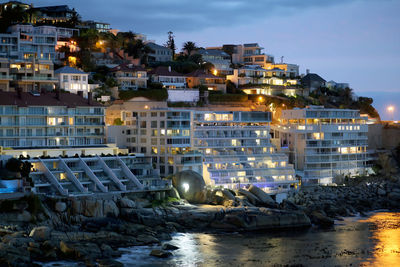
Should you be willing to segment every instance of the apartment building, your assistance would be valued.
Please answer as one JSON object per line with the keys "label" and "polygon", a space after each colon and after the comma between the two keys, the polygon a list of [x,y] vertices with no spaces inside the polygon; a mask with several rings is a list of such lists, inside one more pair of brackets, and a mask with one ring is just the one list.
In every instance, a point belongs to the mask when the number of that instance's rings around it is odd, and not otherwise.
{"label": "apartment building", "polygon": [[138,66],[131,64],[122,64],[111,69],[110,70],[112,77],[116,79],[119,85],[119,90],[136,90],[139,88],[147,88],[147,73],[145,69],[140,66]]}
{"label": "apartment building", "polygon": [[172,70],[170,66],[166,67],[164,66],[160,66],[148,72],[149,77],[152,82],[160,83],[164,86],[163,87],[168,89],[185,88],[187,87],[186,81],[186,77],[182,74]]}
{"label": "apartment building", "polygon": [[187,74],[186,75],[187,79],[186,77],[187,84],[189,88],[195,88],[201,86],[206,86],[208,90],[213,91],[220,91],[226,93],[226,88],[225,79],[221,77],[214,75],[210,73],[207,73],[203,70],[196,70],[192,72]]}
{"label": "apartment building", "polygon": [[9,27],[8,32],[12,33],[10,35],[17,34],[19,35],[18,59],[23,59],[33,59],[32,58],[44,60],[54,60],[56,57],[56,53],[55,48],[57,44],[57,28],[50,26],[43,26],[35,27],[29,24],[17,24]]}
{"label": "apartment building", "polygon": [[148,47],[153,51],[148,54],[148,61],[149,63],[156,62],[165,62],[172,61],[172,49],[150,42],[145,45]]}
{"label": "apartment building", "polygon": [[289,189],[296,184],[293,166],[289,164],[286,154],[277,153],[270,141],[269,126],[271,119],[271,112],[221,111],[152,107],[144,102],[138,102],[137,106],[133,109],[126,110],[121,107],[107,109],[106,114],[113,112],[114,117],[119,112],[124,126],[107,126],[107,136],[120,147],[126,147],[132,152],[139,152],[152,157],[156,168],[160,170],[161,176],[166,176],[182,170],[190,169],[203,174],[204,178],[212,184],[229,188],[234,188],[251,184],[255,184],[271,193]]}
{"label": "apartment building", "polygon": [[88,83],[88,76],[89,74],[77,69],[67,66],[62,67],[53,72],[58,80],[59,88],[77,95],[80,90],[86,99],[88,96],[88,92],[91,91],[90,85]]}
{"label": "apartment building", "polygon": [[289,154],[289,162],[295,166],[296,172],[302,178],[304,183],[315,183],[328,184],[332,182],[336,176],[340,175],[347,176],[351,176],[368,173],[370,169],[367,163],[369,159],[367,154],[368,140],[368,125],[366,125],[367,117],[361,117],[359,111],[347,109],[326,109],[321,106],[311,106],[303,109],[283,110],[280,118],[281,122],[279,125],[273,125],[273,135],[277,146],[281,151]]}
{"label": "apartment building", "polygon": [[196,53],[201,55],[204,62],[208,62],[213,64],[214,66],[215,74],[220,74],[224,75],[231,74],[232,70],[231,66],[230,68],[231,62],[231,57],[225,52],[219,49],[200,49],[196,51]]}
{"label": "apartment building", "polygon": [[278,69],[267,70],[257,65],[248,65],[242,67],[238,69],[234,69],[232,75],[227,75],[227,79],[234,83],[237,87],[241,88],[246,94],[252,94],[275,95],[284,94],[288,96],[302,95],[306,95],[308,91],[303,90],[300,84],[299,80],[284,76],[284,70]]}
{"label": "apartment building", "polygon": [[78,95],[56,91],[55,92],[29,93],[18,90],[15,92],[0,92],[0,146],[14,148],[36,148],[45,147],[49,149],[59,147],[97,146],[104,144],[105,135],[104,128],[104,107],[98,103],[91,100],[91,94],[87,100]]}
{"label": "apartment building", "polygon": [[232,52],[232,63],[238,64],[253,65],[258,65],[261,67],[266,68],[267,64],[274,63],[274,58],[272,55],[266,54],[263,51],[264,47],[260,47],[258,43],[247,43],[249,44],[237,45],[225,45],[220,49],[231,50]]}
{"label": "apartment building", "polygon": [[[267,63],[264,67],[268,70],[275,70],[275,74],[276,76],[279,72],[279,76],[285,75],[286,77],[295,78],[299,76],[299,66],[295,64],[281,63]],[[281,72],[279,71],[280,69],[281,71]]]}

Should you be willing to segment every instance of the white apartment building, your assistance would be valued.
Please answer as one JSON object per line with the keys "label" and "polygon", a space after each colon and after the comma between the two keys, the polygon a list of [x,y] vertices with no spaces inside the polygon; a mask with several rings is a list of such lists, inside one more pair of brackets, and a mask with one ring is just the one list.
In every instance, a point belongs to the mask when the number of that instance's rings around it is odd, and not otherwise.
{"label": "white apartment building", "polygon": [[148,47],[152,50],[148,55],[148,61],[151,62],[163,62],[172,61],[172,51],[171,49],[164,46],[159,45],[152,42],[150,42],[145,45]]}
{"label": "white apartment building", "polygon": [[77,69],[67,66],[58,69],[53,72],[58,80],[59,88],[78,95],[78,91],[82,91],[85,98],[87,98],[89,94],[87,93],[91,91],[91,87],[88,83],[88,76],[89,74]]}
{"label": "white apartment building", "polygon": [[182,88],[186,88],[187,86],[186,81],[186,77],[182,74],[175,71],[171,69],[171,67],[160,66],[148,72],[149,77],[150,75],[150,80],[153,82],[160,83],[162,84],[164,88],[171,89]]}
{"label": "white apartment building", "polygon": [[87,99],[75,94],[65,93],[58,91],[53,92],[31,93],[23,92],[17,89],[17,92],[0,92],[0,146],[14,148],[38,148],[42,147],[51,148],[61,147],[96,146],[104,144],[105,135],[104,128],[104,107],[98,103],[91,100],[91,96]]}
{"label": "white apartment building", "polygon": [[227,75],[225,79],[229,80],[244,91],[247,94],[278,95],[282,93],[288,96],[303,95],[304,93],[302,89],[298,80],[283,76],[284,70],[279,69],[267,70],[257,65],[247,65],[238,69],[234,69],[232,75]]}
{"label": "white apartment building", "polygon": [[132,152],[144,153],[145,155],[153,157],[153,162],[160,171],[161,176],[166,176],[184,170],[190,169],[203,174],[204,178],[214,185],[230,188],[242,187],[251,184],[255,184],[270,193],[284,191],[297,184],[295,178],[293,166],[289,164],[286,154],[277,153],[270,141],[269,126],[271,119],[271,113],[261,112],[229,111],[209,111],[192,109],[160,108],[152,107],[144,102],[142,108],[126,110],[122,107],[108,108],[105,114],[115,116],[119,113],[124,126],[107,126],[107,138],[122,148],[127,148]]}
{"label": "white apartment building", "polygon": [[337,175],[350,176],[369,173],[370,169],[367,165],[368,158],[367,149],[368,143],[366,117],[361,117],[359,111],[347,109],[326,109],[321,106],[311,106],[303,109],[283,110],[280,125],[273,125],[273,135],[277,146],[281,151],[289,154],[289,162],[294,165],[297,175],[301,176],[304,183],[314,183],[327,184],[331,183]]}

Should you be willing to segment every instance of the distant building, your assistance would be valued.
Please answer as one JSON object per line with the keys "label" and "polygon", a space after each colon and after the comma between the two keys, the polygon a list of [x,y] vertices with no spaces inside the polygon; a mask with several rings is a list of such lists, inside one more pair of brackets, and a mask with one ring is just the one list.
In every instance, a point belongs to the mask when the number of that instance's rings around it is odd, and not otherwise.
{"label": "distant building", "polygon": [[75,10],[71,9],[66,5],[59,5],[57,6],[47,6],[32,8],[31,10],[36,13],[35,19],[35,23],[41,22],[44,23],[49,23],[53,24],[63,22],[67,22],[73,17]]}
{"label": "distant building", "polygon": [[215,74],[220,74],[224,75],[231,74],[232,70],[230,67],[231,63],[231,60],[229,55],[223,51],[218,49],[200,49],[196,51],[196,53],[201,55],[204,62],[208,62],[213,64],[215,68]]}
{"label": "distant building", "polygon": [[57,69],[54,73],[58,80],[59,84],[59,88],[72,93],[77,94],[81,90],[83,95],[86,99],[88,97],[88,93],[92,91],[96,87],[99,85],[95,84],[88,84],[88,78],[89,74],[77,69],[68,66],[64,66],[64,67]]}
{"label": "distant building", "polygon": [[4,58],[0,58],[0,88],[5,91],[16,91],[17,88],[21,88],[25,92],[31,92],[29,91],[39,92],[43,90],[48,91],[54,90],[58,81],[54,76],[53,64],[52,61],[44,60],[12,60]]}
{"label": "distant building", "polygon": [[313,73],[308,73],[303,77],[300,79],[301,83],[304,87],[309,89],[310,93],[311,92],[321,87],[325,87],[326,85],[326,81],[321,77],[317,74]]}
{"label": "distant building", "polygon": [[150,42],[145,45],[150,48],[152,51],[152,52],[148,54],[148,61],[149,63],[156,62],[163,62],[172,61],[172,50],[166,47],[153,43]]}
{"label": "distant building", "polygon": [[149,77],[150,75],[150,80],[153,82],[162,83],[163,87],[168,89],[185,88],[187,87],[186,81],[186,77],[182,74],[172,70],[170,66],[168,67],[163,66],[159,66],[154,69],[148,72]]}
{"label": "distant building", "polygon": [[119,84],[119,89],[124,90],[136,90],[139,88],[147,88],[147,73],[145,69],[140,66],[136,66],[132,64],[122,64],[109,70],[112,76],[112,77],[116,79]]}
{"label": "distant building", "polygon": [[367,174],[370,172],[370,166],[368,166],[369,158],[367,151],[368,145],[368,125],[366,125],[366,118],[360,116],[359,111],[347,109],[327,109],[321,106],[311,106],[303,109],[283,110],[281,116],[279,125],[273,125],[273,135],[279,150],[289,154],[289,162],[294,165],[297,175],[299,175],[304,183],[313,183],[328,184],[334,182],[334,178],[339,175],[348,176],[353,176]]}
{"label": "distant building", "polygon": [[221,77],[213,75],[214,74],[207,73],[203,70],[196,70],[192,72],[185,75],[187,76],[186,80],[189,88],[193,88],[198,87],[201,85],[206,86],[208,90],[213,91],[220,91],[226,93],[226,88],[225,79]]}
{"label": "distant building", "polygon": [[28,4],[23,3],[18,1],[7,1],[9,2],[1,3],[0,6],[0,17],[2,13],[8,10],[16,8],[20,8],[23,11],[25,11],[31,8],[32,7]]}
{"label": "distant building", "polygon": [[254,65],[258,65],[263,68],[270,63],[274,63],[274,56],[266,54],[261,51],[265,48],[259,46],[257,43],[247,43],[249,44],[237,45],[224,45],[223,47],[230,46],[233,51],[232,58],[232,62],[236,64]]}
{"label": "distant building", "polygon": [[283,73],[286,77],[295,78],[299,76],[299,66],[295,64],[279,63],[269,63],[265,65],[265,68],[268,70],[279,69],[284,71],[284,73]]}
{"label": "distant building", "polygon": [[110,25],[111,24],[107,23],[96,21],[86,21],[82,23],[90,29],[93,29],[99,32],[109,32],[111,30]]}
{"label": "distant building", "polygon": [[328,82],[326,82],[326,87],[332,90],[339,89],[341,89],[350,88],[350,87],[349,83],[336,83],[336,82],[332,80]]}
{"label": "distant building", "polygon": [[86,147],[104,145],[105,134],[104,129],[104,107],[96,102],[92,101],[91,96],[87,99],[75,94],[58,92],[28,93],[17,90],[17,92],[0,92],[0,146],[4,147],[19,148],[37,148],[44,147],[48,149],[65,146],[72,147],[84,146]]}

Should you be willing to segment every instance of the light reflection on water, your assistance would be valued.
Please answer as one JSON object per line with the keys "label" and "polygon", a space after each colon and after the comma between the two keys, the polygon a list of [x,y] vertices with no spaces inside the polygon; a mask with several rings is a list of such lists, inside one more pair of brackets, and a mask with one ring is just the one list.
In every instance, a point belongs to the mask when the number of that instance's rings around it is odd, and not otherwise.
{"label": "light reflection on water", "polygon": [[178,246],[178,250],[172,251],[173,255],[170,259],[156,259],[148,256],[151,250],[160,247],[135,247],[122,250],[126,253],[119,260],[127,266],[230,266],[261,266],[302,264],[306,266],[400,266],[400,213],[379,212],[371,215],[368,219],[352,218],[347,218],[343,221],[338,221],[334,228],[326,230],[322,230],[314,228],[302,230],[290,231],[262,232],[243,234],[236,233],[216,234],[204,234],[188,233],[175,235],[169,243]]}

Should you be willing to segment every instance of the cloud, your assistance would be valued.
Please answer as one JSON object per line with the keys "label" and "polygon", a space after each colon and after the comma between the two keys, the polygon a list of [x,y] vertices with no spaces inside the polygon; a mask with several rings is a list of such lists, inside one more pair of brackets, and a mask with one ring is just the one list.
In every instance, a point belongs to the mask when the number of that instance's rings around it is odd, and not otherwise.
{"label": "cloud", "polygon": [[205,29],[210,27],[221,26],[237,25],[253,23],[271,16],[286,16],[306,9],[326,7],[358,1],[372,1],[370,0],[141,0],[137,1],[117,0],[88,0],[82,1],[72,0],[68,0],[57,3],[53,0],[40,0],[35,2],[35,6],[47,5],[66,4],[74,8],[81,14],[84,19],[89,19],[102,21],[110,23],[113,28],[124,30],[131,30],[148,34],[157,34],[164,33],[170,30],[183,32],[186,31],[196,31]]}

